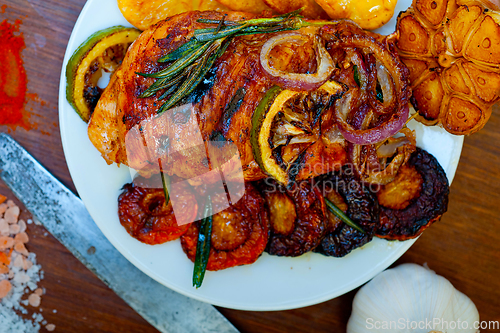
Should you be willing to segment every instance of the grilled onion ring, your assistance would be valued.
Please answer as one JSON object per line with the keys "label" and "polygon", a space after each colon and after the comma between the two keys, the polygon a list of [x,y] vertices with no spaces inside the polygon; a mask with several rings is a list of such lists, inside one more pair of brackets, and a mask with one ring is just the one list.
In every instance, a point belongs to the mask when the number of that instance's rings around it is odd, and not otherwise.
{"label": "grilled onion ring", "polygon": [[401,108],[397,113],[393,114],[389,120],[376,127],[363,130],[359,130],[354,128],[345,120],[344,115],[349,113],[353,106],[354,100],[353,98],[354,92],[347,92],[342,98],[336,102],[334,117],[337,122],[339,130],[346,140],[355,144],[362,145],[368,145],[377,143],[395,135],[404,127],[409,115],[409,108],[408,104]]}
{"label": "grilled onion ring", "polygon": [[262,47],[260,55],[260,63],[265,72],[270,76],[272,81],[281,87],[288,89],[310,91],[318,88],[328,80],[334,70],[335,66],[331,57],[325,48],[321,39],[317,36],[313,37],[314,46],[316,54],[317,68],[317,72],[313,74],[289,73],[279,70],[274,69],[270,64],[270,54],[274,47],[284,43],[296,43],[303,44],[308,41],[309,37],[303,34],[297,33],[286,33],[275,36],[269,39]]}
{"label": "grilled onion ring", "polygon": [[[362,51],[366,58],[374,57],[375,62],[371,61],[373,68],[379,67],[383,68],[375,78],[372,74],[367,95],[375,94],[376,78],[390,81],[386,75],[391,77],[395,87],[386,95],[393,98],[386,100],[383,104],[375,103],[374,111],[385,116],[390,115],[387,120],[373,128],[363,129],[356,129],[347,122],[347,117],[356,105],[352,92],[345,94],[343,98],[337,101],[334,116],[340,131],[347,141],[357,144],[364,145],[376,143],[394,135],[404,126],[409,114],[408,102],[411,94],[409,83],[409,74],[408,70],[396,55],[392,54],[386,46],[353,24],[345,23],[334,26],[326,26],[321,29],[322,38],[327,41],[327,48],[332,52],[336,49],[355,48]],[[373,100],[369,95],[363,97]],[[394,104],[393,110],[387,110]]]}
{"label": "grilled onion ring", "polygon": [[[395,89],[393,81],[386,67],[378,60],[376,60],[374,65],[371,66],[371,69],[374,74],[376,74],[377,80],[372,80],[369,92],[369,100],[370,104],[374,109],[376,113],[381,114],[387,114],[393,112],[395,108],[396,104],[396,100],[394,97],[395,93]],[[382,93],[384,97],[384,101],[380,102],[377,97],[377,81],[378,79]]]}

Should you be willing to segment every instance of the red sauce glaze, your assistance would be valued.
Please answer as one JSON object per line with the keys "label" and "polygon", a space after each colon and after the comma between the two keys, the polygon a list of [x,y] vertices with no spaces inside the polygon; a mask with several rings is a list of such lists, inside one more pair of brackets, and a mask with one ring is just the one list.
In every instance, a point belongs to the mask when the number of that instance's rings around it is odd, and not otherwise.
{"label": "red sauce glaze", "polygon": [[23,113],[27,87],[27,79],[21,56],[21,52],[25,47],[24,37],[22,33],[19,33],[20,20],[16,20],[14,24],[10,24],[5,20],[0,23],[0,125],[8,125],[14,128],[18,126],[22,127],[26,129],[30,129],[30,125],[27,121],[27,116]]}

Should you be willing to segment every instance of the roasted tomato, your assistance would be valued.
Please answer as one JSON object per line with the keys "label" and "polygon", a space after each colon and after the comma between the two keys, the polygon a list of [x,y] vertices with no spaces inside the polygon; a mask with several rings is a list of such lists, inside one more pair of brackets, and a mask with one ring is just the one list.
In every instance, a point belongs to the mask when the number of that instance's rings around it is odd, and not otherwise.
{"label": "roasted tomato", "polygon": [[296,183],[293,188],[287,189],[269,178],[260,183],[262,192],[266,200],[270,210],[271,216],[271,233],[268,245],[266,251],[272,255],[285,256],[298,256],[312,250],[317,247],[326,230],[325,215],[325,205],[320,192],[311,186],[311,182],[307,181]]}
{"label": "roasted tomato", "polygon": [[[210,254],[208,259],[207,270],[216,271],[236,266],[254,263],[263,252],[266,246],[269,235],[269,214],[263,198],[251,183],[246,183],[244,196],[235,204],[213,216]],[[188,257],[194,262],[196,255],[199,227],[199,222],[191,224],[186,234],[181,237],[181,244]],[[226,196],[217,191],[212,197],[212,206],[215,211],[228,200]]]}
{"label": "roasted tomato", "polygon": [[377,194],[381,208],[380,217],[380,223],[376,231],[376,236],[393,240],[405,240],[417,237],[443,214],[447,209],[449,189],[448,181],[444,171],[435,158],[424,150],[418,148],[411,156],[407,166],[402,168],[394,181],[382,187]]}
{"label": "roasted tomato", "polygon": [[[160,181],[154,176],[150,178],[137,177],[133,183],[125,184],[123,190],[118,200],[118,210],[120,222],[130,235],[142,242],[152,245],[164,243],[178,238],[188,230],[189,225],[178,225],[173,211],[171,200],[166,206],[164,192]],[[198,206],[194,194],[188,185],[184,186],[177,186],[175,192],[170,194],[180,204],[178,212],[182,214],[188,214],[187,219],[195,219],[198,210]]]}
{"label": "roasted tomato", "polygon": [[[322,240],[316,251],[328,256],[341,257],[345,256],[353,250],[367,243],[372,240],[375,230],[379,222],[379,207],[375,196],[364,186],[360,183],[354,175],[354,171],[348,167],[344,167],[341,171],[324,179],[323,183],[327,197],[339,208],[346,211],[347,216],[363,228],[365,233],[358,231],[343,223],[331,223],[330,228],[327,234]],[[343,200],[338,198],[339,194]]]}

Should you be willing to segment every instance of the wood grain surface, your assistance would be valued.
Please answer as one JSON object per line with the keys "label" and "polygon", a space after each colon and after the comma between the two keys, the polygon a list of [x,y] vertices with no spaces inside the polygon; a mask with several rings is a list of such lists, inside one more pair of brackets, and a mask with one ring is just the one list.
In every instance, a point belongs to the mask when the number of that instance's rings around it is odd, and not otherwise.
{"label": "wood grain surface", "polygon": [[[500,114],[496,109],[489,122],[483,130],[466,139],[460,163],[451,191],[449,210],[440,221],[427,231],[395,265],[407,262],[422,264],[427,263],[431,269],[450,280],[456,288],[468,295],[476,305],[483,321],[500,320]],[[32,115],[30,120],[37,127],[29,131],[0,126],[0,132],[8,132],[51,172],[72,190],[76,192],[68,171],[63,153],[59,131],[57,102],[60,71],[65,50],[72,29],[85,0],[2,0],[0,4],[8,5],[5,13],[0,14],[0,22],[7,18],[12,24],[16,18],[22,20],[21,30],[26,40],[26,49],[22,52],[28,77],[28,92],[32,94],[25,107]],[[48,322],[55,324],[57,332],[157,332],[153,328],[90,272],[59,243],[41,227],[29,225],[31,240],[27,247],[36,254],[45,272],[45,278],[40,283],[47,291],[42,300],[43,314]],[[269,312],[252,312],[218,308],[241,332],[344,332],[349,319],[354,291],[340,297],[318,305],[289,311]],[[4,183],[0,182],[0,194],[14,197]],[[25,217],[30,214],[24,210]]]}

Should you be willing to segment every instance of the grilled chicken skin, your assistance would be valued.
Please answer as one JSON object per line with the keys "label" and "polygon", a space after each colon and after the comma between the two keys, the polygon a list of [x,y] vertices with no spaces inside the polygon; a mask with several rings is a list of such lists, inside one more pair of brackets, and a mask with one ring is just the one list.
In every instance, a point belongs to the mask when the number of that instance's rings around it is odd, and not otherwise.
{"label": "grilled chicken skin", "polygon": [[[146,176],[159,171],[159,165],[170,174],[189,179],[201,175],[214,168],[213,161],[205,159],[210,150],[210,142],[224,140],[237,146],[245,180],[252,181],[267,177],[255,161],[250,142],[251,120],[255,109],[266,92],[273,84],[261,67],[259,58],[261,47],[273,34],[245,36],[235,38],[224,54],[216,61],[212,69],[195,91],[179,104],[193,103],[191,107],[181,107],[177,110],[164,112],[165,117],[157,117],[157,112],[164,101],[157,100],[162,92],[147,98],[139,97],[156,79],[141,76],[136,73],[152,73],[165,68],[168,64],[159,64],[157,60],[179,47],[192,37],[195,29],[203,28],[208,26],[196,21],[201,18],[212,19],[238,20],[252,18],[251,14],[231,12],[225,14],[218,12],[195,12],[181,14],[160,22],[150,29],[143,32],[131,46],[121,66],[114,74],[99,101],[91,118],[88,129],[89,138],[108,163],[126,164]],[[305,171],[296,179],[307,178],[339,168],[347,159],[342,140],[334,143],[319,140],[310,146],[305,157],[305,164],[327,163],[326,167]],[[310,46],[278,47],[273,52],[272,66],[289,72],[310,73],[316,71],[316,57]],[[237,173],[237,162],[227,166]],[[336,125],[327,121],[332,130]],[[226,179],[230,175],[232,171],[227,169]]]}

